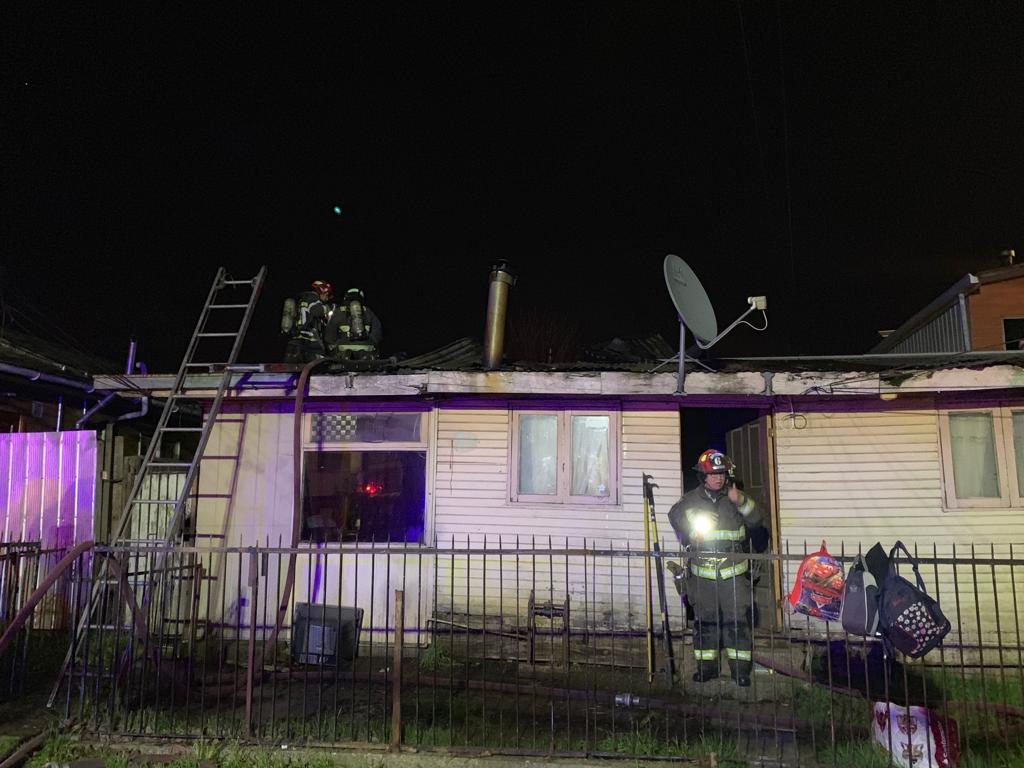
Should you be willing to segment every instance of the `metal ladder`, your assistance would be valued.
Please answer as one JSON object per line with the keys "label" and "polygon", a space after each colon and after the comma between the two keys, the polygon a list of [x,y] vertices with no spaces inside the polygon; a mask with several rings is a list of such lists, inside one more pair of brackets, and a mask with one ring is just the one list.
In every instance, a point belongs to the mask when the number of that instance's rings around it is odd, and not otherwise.
{"label": "metal ladder", "polygon": [[[181,532],[188,500],[207,444],[217,421],[223,400],[236,370],[235,365],[265,280],[266,270],[264,265],[255,277],[248,279],[231,279],[223,267],[219,268],[172,386],[112,538],[113,546],[153,547],[164,550],[175,543]],[[63,681],[70,669],[82,636],[90,629],[100,626],[94,622],[108,584],[108,562],[104,560],[93,584],[88,604],[83,613],[49,702],[52,707]],[[182,406],[191,403],[199,407],[210,399],[207,388],[202,395],[188,394],[187,377],[203,371],[221,373],[216,392],[200,426],[171,426],[172,415]],[[183,434],[198,434],[198,443],[190,461],[166,460],[162,457],[162,444],[166,436]],[[164,498],[142,498],[142,492],[152,478],[160,488],[159,475],[168,470],[184,470],[184,477],[176,492]],[[141,607],[146,612],[166,555],[165,551],[156,555],[156,564],[143,579],[133,581],[143,588]],[[219,319],[231,312],[241,312],[241,319],[234,323],[226,321],[231,330],[208,330],[211,318]],[[203,360],[202,355],[217,357],[206,349],[218,343],[231,342],[230,351],[221,359]],[[234,297],[226,301],[222,295],[242,289],[248,293],[243,302]],[[136,525],[147,520],[147,529],[142,536],[136,536]],[[155,507],[157,527],[151,526]]]}
{"label": "metal ladder", "polygon": [[[113,538],[114,546],[136,542],[125,539],[125,533],[131,531],[133,519],[140,516],[151,507],[171,507],[169,518],[164,531],[147,531],[145,538],[167,545],[172,544],[180,532],[187,500],[206,446],[219,414],[224,397],[236,372],[233,370],[265,278],[266,268],[262,268],[254,278],[243,280],[230,280],[222,266],[217,273],[151,440]],[[187,377],[204,369],[212,372],[220,368],[220,381],[215,395],[201,426],[170,426],[169,422],[176,409],[190,401],[198,406],[209,399],[209,394],[193,395],[186,390]],[[185,477],[175,498],[141,499],[139,493],[148,478],[161,469],[185,469]],[[161,449],[164,436],[198,432],[199,441],[191,461],[166,461],[161,458]],[[206,327],[216,311],[243,311],[243,315],[236,329],[228,331],[209,331]],[[226,360],[198,360],[196,356],[204,350],[206,340],[230,340],[232,344]],[[220,297],[224,289],[247,285],[250,289],[246,303],[224,302]]]}

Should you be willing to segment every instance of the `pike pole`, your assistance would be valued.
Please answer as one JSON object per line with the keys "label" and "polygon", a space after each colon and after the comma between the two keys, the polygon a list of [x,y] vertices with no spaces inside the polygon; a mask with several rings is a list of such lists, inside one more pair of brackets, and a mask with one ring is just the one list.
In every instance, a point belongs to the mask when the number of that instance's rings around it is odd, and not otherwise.
{"label": "pike pole", "polygon": [[665,657],[664,669],[668,686],[672,688],[675,673],[674,652],[669,617],[662,553],[658,536],[653,488],[658,487],[645,472],[642,476],[643,484],[645,527],[645,546],[648,554],[645,560],[647,610],[647,638],[648,682],[653,682],[655,663],[655,656],[653,632],[653,616],[652,589],[650,575],[652,556],[657,576],[659,608]]}

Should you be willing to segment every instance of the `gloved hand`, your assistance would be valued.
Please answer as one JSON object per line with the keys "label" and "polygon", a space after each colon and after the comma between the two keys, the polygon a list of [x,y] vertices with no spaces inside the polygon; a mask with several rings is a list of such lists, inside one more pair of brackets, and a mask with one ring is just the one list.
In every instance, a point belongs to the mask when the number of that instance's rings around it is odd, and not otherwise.
{"label": "gloved hand", "polygon": [[673,575],[673,582],[679,595],[684,594],[686,573],[685,569],[678,563],[671,561],[666,561],[666,567]]}

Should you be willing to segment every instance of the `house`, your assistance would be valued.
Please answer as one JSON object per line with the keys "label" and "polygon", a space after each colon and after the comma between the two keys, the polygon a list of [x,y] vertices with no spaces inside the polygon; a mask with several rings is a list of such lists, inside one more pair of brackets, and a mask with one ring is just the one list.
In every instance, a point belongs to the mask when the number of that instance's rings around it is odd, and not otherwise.
{"label": "house", "polygon": [[872,349],[871,353],[956,353],[1024,349],[1024,264],[1014,263],[1014,252],[1009,250],[1009,264],[1000,267],[968,274],[894,330],[882,332],[883,339]]}
{"label": "house", "polygon": [[[910,357],[887,354],[846,357],[730,360],[718,371],[694,370],[686,376],[686,394],[677,397],[675,373],[650,372],[657,362],[527,365],[481,370],[478,346],[461,341],[430,355],[381,370],[339,371],[313,375],[298,423],[296,462],[296,375],[288,370],[237,375],[203,458],[190,533],[199,544],[276,547],[296,539],[310,554],[299,559],[295,601],[386,606],[396,573],[419,599],[406,601],[407,627],[436,610],[465,615],[516,613],[530,589],[570,598],[611,627],[637,627],[644,610],[642,589],[624,590],[623,579],[642,584],[643,570],[588,572],[586,557],[566,556],[542,572],[539,584],[516,584],[517,562],[490,550],[643,549],[642,473],[654,475],[659,532],[673,551],[666,513],[684,489],[684,471],[709,441],[729,444],[748,486],[766,508],[777,552],[793,558],[764,583],[762,599],[778,605],[791,582],[796,559],[825,540],[835,555],[901,539],[923,557],[982,557],[959,567],[946,560],[925,567],[930,589],[942,600],[955,596],[964,641],[997,632],[997,616],[1013,608],[1016,573],[1010,559],[1024,544],[1024,355],[1011,351]],[[103,389],[129,385],[156,394],[171,387],[169,375],[96,380]],[[244,580],[228,578],[219,605],[246,605]],[[212,390],[220,375],[194,375],[187,383],[193,393]],[[318,554],[325,542],[353,554],[331,565]],[[275,593],[272,566],[262,569],[261,599]],[[295,516],[295,466],[301,466],[299,514]],[[461,553],[446,559],[433,546]]]}

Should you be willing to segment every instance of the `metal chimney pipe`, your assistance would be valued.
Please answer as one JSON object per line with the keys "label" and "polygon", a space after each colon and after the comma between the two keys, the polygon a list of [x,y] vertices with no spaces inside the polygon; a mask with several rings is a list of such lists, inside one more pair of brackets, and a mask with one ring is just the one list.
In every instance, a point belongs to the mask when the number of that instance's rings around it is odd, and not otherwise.
{"label": "metal chimney pipe", "polygon": [[488,302],[484,336],[483,365],[486,370],[493,370],[500,367],[503,355],[509,291],[516,281],[507,262],[501,261],[494,265],[490,274]]}

